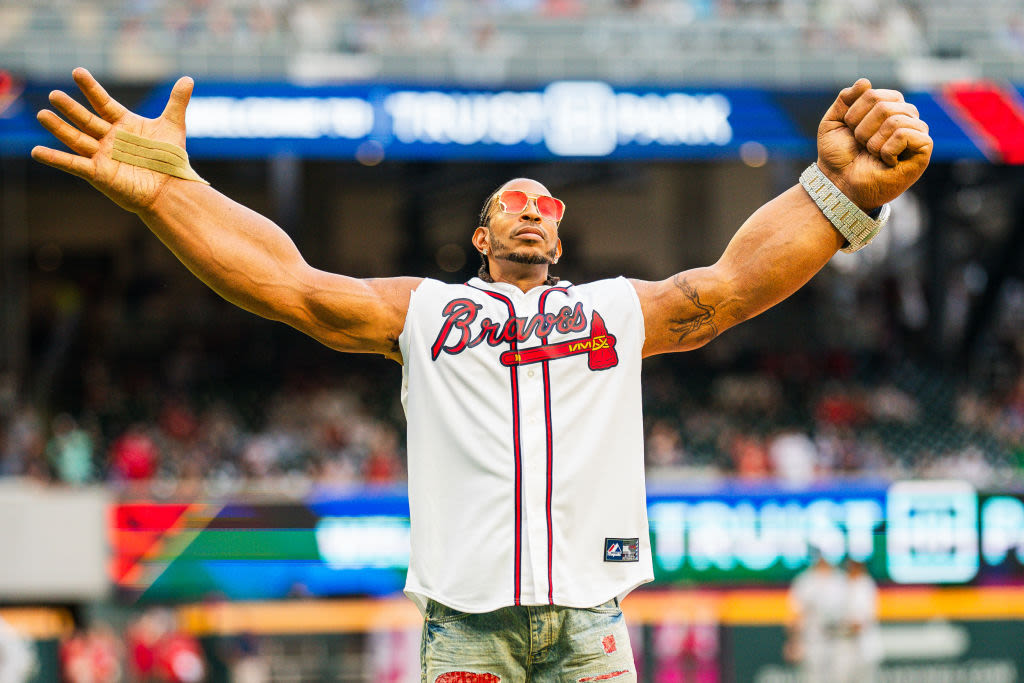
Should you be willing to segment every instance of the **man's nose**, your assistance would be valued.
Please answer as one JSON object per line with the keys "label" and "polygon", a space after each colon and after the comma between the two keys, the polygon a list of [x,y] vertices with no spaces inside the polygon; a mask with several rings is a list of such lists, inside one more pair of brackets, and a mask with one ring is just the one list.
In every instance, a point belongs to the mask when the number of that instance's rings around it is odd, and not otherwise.
{"label": "man's nose", "polygon": [[536,222],[541,221],[541,216],[537,207],[535,199],[530,199],[520,216],[521,220]]}

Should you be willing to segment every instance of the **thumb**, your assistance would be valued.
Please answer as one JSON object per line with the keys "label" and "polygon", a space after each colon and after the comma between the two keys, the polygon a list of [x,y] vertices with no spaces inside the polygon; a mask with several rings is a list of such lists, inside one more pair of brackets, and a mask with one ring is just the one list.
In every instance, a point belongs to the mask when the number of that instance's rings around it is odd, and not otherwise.
{"label": "thumb", "polygon": [[189,102],[194,86],[194,82],[192,78],[185,76],[177,81],[173,87],[168,102],[160,117],[183,127],[185,123],[185,112]]}
{"label": "thumb", "polygon": [[861,95],[871,88],[871,82],[866,78],[860,78],[853,85],[842,90],[835,101],[826,113],[822,122],[837,122],[845,124],[844,117],[851,107]]}

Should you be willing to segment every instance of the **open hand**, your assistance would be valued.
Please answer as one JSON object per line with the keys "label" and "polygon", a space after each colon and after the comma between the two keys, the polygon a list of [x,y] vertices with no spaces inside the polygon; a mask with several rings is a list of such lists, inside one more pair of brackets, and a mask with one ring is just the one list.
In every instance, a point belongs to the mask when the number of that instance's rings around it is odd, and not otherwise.
{"label": "open hand", "polygon": [[113,160],[111,156],[115,131],[119,129],[144,137],[185,147],[185,113],[193,88],[193,80],[185,76],[176,82],[163,113],[157,119],[148,119],[134,114],[112,98],[93,76],[84,68],[76,68],[72,74],[76,83],[97,114],[91,112],[64,92],[57,89],[49,94],[50,102],[68,121],[62,119],[52,111],[44,109],[36,115],[41,124],[74,153],[70,153],[41,146],[35,147],[30,154],[35,160],[83,178],[123,208],[136,212],[151,206],[171,176]]}
{"label": "open hand", "polygon": [[866,210],[871,210],[891,201],[908,189],[923,173],[929,162],[933,148],[927,124],[919,118],[918,109],[912,104],[905,102],[902,94],[896,90],[873,89],[868,79],[862,78],[850,87],[843,89],[818,126],[818,167],[856,204]]}

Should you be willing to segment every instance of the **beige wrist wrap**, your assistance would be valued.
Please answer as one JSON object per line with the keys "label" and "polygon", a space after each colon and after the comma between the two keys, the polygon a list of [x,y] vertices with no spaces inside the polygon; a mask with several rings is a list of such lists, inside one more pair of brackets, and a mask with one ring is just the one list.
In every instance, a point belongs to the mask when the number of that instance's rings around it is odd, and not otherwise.
{"label": "beige wrist wrap", "polygon": [[191,180],[209,184],[191,168],[186,151],[174,144],[149,139],[120,130],[115,131],[114,148],[111,156],[114,160],[132,165],[141,167],[187,180]]}

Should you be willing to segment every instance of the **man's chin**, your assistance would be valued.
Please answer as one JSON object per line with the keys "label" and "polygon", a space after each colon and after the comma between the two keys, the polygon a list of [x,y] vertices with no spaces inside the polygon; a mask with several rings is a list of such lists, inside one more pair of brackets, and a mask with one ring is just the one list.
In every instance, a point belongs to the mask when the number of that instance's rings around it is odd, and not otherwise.
{"label": "man's chin", "polygon": [[526,265],[551,265],[553,262],[553,257],[533,251],[519,250],[511,251],[506,254],[502,255],[505,259],[511,262]]}

